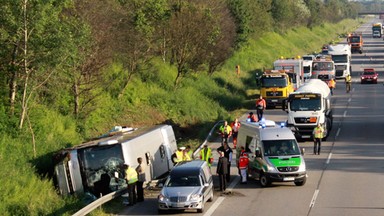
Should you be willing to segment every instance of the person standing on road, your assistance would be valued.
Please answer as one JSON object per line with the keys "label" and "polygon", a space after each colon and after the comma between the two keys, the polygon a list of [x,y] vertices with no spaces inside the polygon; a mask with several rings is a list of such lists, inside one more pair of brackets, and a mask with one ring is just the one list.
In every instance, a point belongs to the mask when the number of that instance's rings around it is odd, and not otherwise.
{"label": "person standing on road", "polygon": [[229,141],[227,140],[231,137],[232,133],[232,129],[226,120],[225,122],[224,120],[224,124],[220,126],[219,130],[219,134],[220,133],[222,138],[222,142],[221,145],[224,145],[222,144]]}
{"label": "person standing on road", "polygon": [[224,158],[225,156],[228,160],[227,172],[226,177],[226,181],[229,182],[230,182],[230,170],[232,158],[233,152],[231,148],[229,146],[227,142],[225,142],[222,146],[217,149],[217,151],[222,152],[224,152]]}
{"label": "person standing on road", "polygon": [[225,156],[224,158],[224,152],[220,151],[219,152],[219,159],[218,161],[216,173],[218,174],[219,178],[220,191],[224,192],[226,189],[226,176],[227,172],[228,160]]}
{"label": "person standing on road", "polygon": [[351,77],[349,73],[345,78],[346,88],[346,92],[349,93],[351,89],[351,84],[352,80],[351,82]]}
{"label": "person standing on road", "polygon": [[146,166],[146,165],[142,163],[142,158],[140,157],[136,159],[138,160],[136,161],[140,164],[136,167],[136,171],[138,175],[138,180],[136,184],[137,194],[137,202],[143,202],[144,200],[144,194],[143,185],[146,180],[145,170]]}
{"label": "person standing on road", "polygon": [[233,145],[234,149],[236,149],[237,141],[238,131],[241,125],[237,118],[236,118],[234,122],[231,123],[232,133],[233,141]]}
{"label": "person standing on road", "polygon": [[314,128],[313,132],[314,146],[314,152],[315,156],[316,154],[320,155],[321,145],[321,141],[324,136],[324,130],[320,123],[318,123],[318,125]]}
{"label": "person standing on road", "polygon": [[330,79],[328,83],[328,87],[330,88],[331,94],[332,95],[333,95],[333,91],[336,87],[336,83],[334,79]]}
{"label": "person standing on road", "polygon": [[246,184],[247,182],[247,172],[249,161],[247,153],[244,152],[240,154],[239,160],[238,167],[240,171],[241,178],[241,182],[242,184]]}
{"label": "person standing on road", "polygon": [[128,192],[128,205],[130,206],[134,206],[132,205],[136,204],[136,193],[135,188],[136,190],[136,184],[138,180],[138,176],[136,170],[127,164],[124,164],[125,173],[125,177],[128,187],[127,186]]}
{"label": "person standing on road", "polygon": [[260,95],[259,99],[256,100],[256,107],[257,113],[257,117],[259,121],[263,118],[263,113],[266,108],[266,102],[264,98]]}
{"label": "person standing on road", "polygon": [[209,148],[207,144],[204,144],[204,146],[202,150],[200,152],[200,159],[207,162],[209,167],[211,167],[212,161],[212,152],[211,148]]}

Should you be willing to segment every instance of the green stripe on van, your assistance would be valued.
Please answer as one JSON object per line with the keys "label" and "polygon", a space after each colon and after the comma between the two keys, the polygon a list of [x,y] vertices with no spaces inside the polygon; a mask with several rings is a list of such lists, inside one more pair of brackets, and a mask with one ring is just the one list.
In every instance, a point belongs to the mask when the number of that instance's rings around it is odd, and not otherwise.
{"label": "green stripe on van", "polygon": [[294,166],[299,166],[301,163],[301,157],[293,157],[291,158],[281,158],[283,159],[275,158],[269,158],[270,162],[276,167]]}

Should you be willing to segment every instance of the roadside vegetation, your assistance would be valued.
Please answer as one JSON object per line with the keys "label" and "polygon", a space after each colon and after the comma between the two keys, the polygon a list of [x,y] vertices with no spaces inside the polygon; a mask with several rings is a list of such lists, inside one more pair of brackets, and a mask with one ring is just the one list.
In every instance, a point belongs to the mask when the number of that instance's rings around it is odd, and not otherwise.
{"label": "roadside vegetation", "polygon": [[[0,162],[2,166],[0,177],[0,211],[5,215],[71,215],[84,205],[82,197],[60,197],[54,187],[52,154],[63,148],[72,146],[105,133],[117,124],[135,127],[164,123],[173,125],[180,146],[188,144],[194,147],[200,144],[216,121],[225,119],[232,120],[252,108],[258,93],[255,74],[263,69],[272,67],[272,62],[282,56],[291,57],[319,51],[322,45],[338,40],[339,36],[354,30],[360,22],[357,18],[358,4],[342,0],[337,1],[297,0],[288,1],[272,0],[263,1],[245,0],[176,1],[171,0],[89,1],[55,0],[41,2],[4,0],[0,10],[1,14],[0,37],[0,90],[2,94],[0,101]],[[235,72],[235,65],[240,65],[241,72],[238,76]],[[112,207],[106,207],[106,212],[113,212]],[[98,210],[97,215],[104,211]]]}

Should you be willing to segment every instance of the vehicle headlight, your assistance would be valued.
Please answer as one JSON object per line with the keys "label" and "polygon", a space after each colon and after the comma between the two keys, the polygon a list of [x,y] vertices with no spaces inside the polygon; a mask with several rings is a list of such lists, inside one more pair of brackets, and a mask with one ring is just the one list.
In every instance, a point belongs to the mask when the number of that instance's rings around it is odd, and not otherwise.
{"label": "vehicle headlight", "polygon": [[161,194],[158,196],[158,200],[163,202],[164,201],[168,201],[168,199],[165,195]]}
{"label": "vehicle headlight", "polygon": [[299,167],[298,173],[299,172],[307,171],[306,170],[306,166],[304,162],[302,162]]}
{"label": "vehicle headlight", "polygon": [[270,165],[267,166],[268,172],[277,172],[276,168],[274,166]]}
{"label": "vehicle headlight", "polygon": [[199,194],[193,194],[192,196],[191,194],[190,201],[199,201],[201,197],[201,195]]}

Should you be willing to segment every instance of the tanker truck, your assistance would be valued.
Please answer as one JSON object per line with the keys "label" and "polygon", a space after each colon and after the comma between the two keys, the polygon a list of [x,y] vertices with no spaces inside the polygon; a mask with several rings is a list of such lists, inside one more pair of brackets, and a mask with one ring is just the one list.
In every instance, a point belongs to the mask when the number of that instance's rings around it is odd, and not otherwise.
{"label": "tanker truck", "polygon": [[287,127],[289,127],[295,135],[296,139],[311,139],[313,129],[320,123],[324,130],[324,141],[329,135],[329,133],[332,128],[333,120],[331,102],[331,94],[328,85],[323,81],[319,79],[311,79],[294,92],[290,94],[287,100],[283,100],[283,110],[288,113]]}

